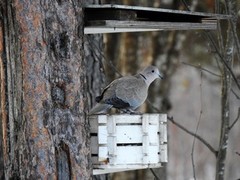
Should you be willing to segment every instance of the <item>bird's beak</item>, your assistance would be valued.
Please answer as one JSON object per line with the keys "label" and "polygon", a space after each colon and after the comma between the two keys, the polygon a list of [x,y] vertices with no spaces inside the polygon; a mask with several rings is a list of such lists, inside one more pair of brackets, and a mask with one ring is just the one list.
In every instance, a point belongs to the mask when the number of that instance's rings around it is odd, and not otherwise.
{"label": "bird's beak", "polygon": [[158,74],[158,75],[160,79],[164,79],[164,77],[160,74]]}

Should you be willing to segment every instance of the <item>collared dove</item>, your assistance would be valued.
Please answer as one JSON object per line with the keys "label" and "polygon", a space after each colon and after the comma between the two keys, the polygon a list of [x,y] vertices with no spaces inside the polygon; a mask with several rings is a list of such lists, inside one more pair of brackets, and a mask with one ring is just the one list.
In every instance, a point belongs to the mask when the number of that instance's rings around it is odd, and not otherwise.
{"label": "collared dove", "polygon": [[139,73],[134,76],[126,76],[115,80],[108,85],[103,91],[101,95],[96,97],[96,101],[98,104],[90,110],[89,115],[96,114],[103,112],[113,107],[125,112],[134,112],[134,110],[144,103],[147,97],[149,85],[157,78],[163,78],[161,74],[159,72],[158,68],[154,66],[148,66]]}

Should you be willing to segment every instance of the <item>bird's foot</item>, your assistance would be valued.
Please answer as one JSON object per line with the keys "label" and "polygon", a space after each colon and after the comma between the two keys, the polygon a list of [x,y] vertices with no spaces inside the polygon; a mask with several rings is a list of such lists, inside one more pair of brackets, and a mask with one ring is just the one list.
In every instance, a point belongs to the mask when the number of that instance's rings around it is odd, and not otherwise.
{"label": "bird's foot", "polygon": [[120,112],[121,114],[126,113],[132,115],[140,115],[143,113],[129,109],[122,109]]}
{"label": "bird's foot", "polygon": [[133,111],[129,114],[134,115],[141,115],[144,114],[138,111]]}

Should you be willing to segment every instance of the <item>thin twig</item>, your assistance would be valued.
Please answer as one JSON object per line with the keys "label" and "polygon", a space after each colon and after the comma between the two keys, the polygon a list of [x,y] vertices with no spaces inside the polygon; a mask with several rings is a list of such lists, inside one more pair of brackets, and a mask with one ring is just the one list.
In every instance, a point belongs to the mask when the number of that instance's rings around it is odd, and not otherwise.
{"label": "thin twig", "polygon": [[[234,3],[230,3],[226,0],[225,0],[226,10],[227,10],[227,14],[231,15],[231,18],[229,20],[230,26],[234,39],[234,41],[236,48],[237,55],[239,60],[240,60],[240,45],[238,35],[236,29],[237,22],[238,18],[237,12],[239,12],[235,8],[237,7],[232,4]],[[233,5],[230,5],[231,4]]]}
{"label": "thin twig", "polygon": [[167,117],[169,121],[184,131],[188,134],[193,136],[205,145],[213,154],[217,157],[218,152],[205,140],[200,136],[199,135],[194,133],[195,132],[192,132],[180,124],[176,122],[173,118],[174,117],[169,117],[169,116]]}
{"label": "thin twig", "polygon": [[[201,70],[201,75],[200,90],[200,111],[197,125],[195,133],[196,136],[199,126],[202,115],[202,103],[203,105],[202,100],[202,96],[203,98],[202,93],[202,72]],[[193,168],[193,176],[194,180],[196,180],[196,174],[195,170],[194,157],[195,141],[196,140],[195,136],[194,136],[192,148],[191,155],[192,164]]]}
{"label": "thin twig", "polygon": [[154,176],[156,180],[160,180],[160,179],[151,167],[150,170]]}
{"label": "thin twig", "polygon": [[[220,47],[220,52],[224,52],[224,45],[222,30],[221,26],[220,21],[217,21],[217,33],[219,34],[217,34],[219,49]],[[220,14],[220,3],[219,1],[215,1],[215,5],[216,13],[219,14]],[[219,67],[219,64],[218,65]],[[220,67],[219,68],[220,70]]]}
{"label": "thin twig", "polygon": [[218,77],[222,77],[222,76],[212,72],[210,70],[203,68],[200,66],[193,65],[185,62],[182,62],[182,64],[190,66],[198,69],[209,73],[210,74]]}
{"label": "thin twig", "polygon": [[[223,55],[222,55],[217,46],[212,36],[210,36],[212,35],[207,32],[209,31],[204,30],[206,38],[207,36],[210,41],[215,50],[215,51],[219,57],[221,61],[225,66],[230,73],[233,79],[239,90],[240,90],[240,85],[236,77],[231,68],[224,59]],[[186,0],[182,0],[183,2],[183,3],[187,9],[189,12],[190,10],[186,2],[184,1]],[[239,43],[239,41],[237,45],[237,40],[239,39],[235,40],[235,43],[238,47]],[[233,31],[234,31],[233,27],[232,30]],[[234,35],[236,35],[235,33]]]}
{"label": "thin twig", "polygon": [[210,36],[212,35],[206,32],[208,31],[204,31],[206,36],[208,37],[216,52],[219,57],[219,58],[224,65],[230,73],[233,79],[239,90],[240,90],[240,85],[236,77],[231,68],[224,59],[223,55],[221,54],[215,42],[214,41],[212,36]]}
{"label": "thin twig", "polygon": [[235,152],[236,154],[240,156],[240,153],[239,152]]}
{"label": "thin twig", "polygon": [[239,119],[240,115],[240,106],[238,109],[238,114],[236,118],[233,123],[229,126],[229,131],[230,131]]}
{"label": "thin twig", "polygon": [[[231,68],[224,59],[223,55],[220,52],[215,42],[214,41],[212,35],[208,33],[209,32],[205,30],[205,35],[210,41],[215,50],[221,61],[226,67],[230,73],[239,90],[240,90],[240,85],[236,77]],[[239,58],[240,56],[240,50],[239,50],[240,48],[238,36],[237,37],[236,31],[234,27],[233,18],[231,18],[230,23],[232,32],[234,36],[234,40],[235,44],[237,47],[237,52]],[[182,1],[184,5],[187,9],[189,12],[190,10],[186,2],[184,1],[186,0],[182,0]],[[219,42],[223,42],[222,40]],[[227,6],[227,3],[226,4]],[[222,43],[221,44],[222,46]]]}
{"label": "thin twig", "polygon": [[233,89],[231,89],[231,91],[239,101],[240,97],[240,95],[239,97]]}
{"label": "thin twig", "polygon": [[[173,117],[167,116],[167,119],[172,123],[182,130],[186,132],[188,134],[195,137],[197,139],[205,145],[213,154],[217,157],[218,152],[205,140],[200,136],[189,130],[188,129],[177,122],[175,121]],[[150,103],[149,104],[156,112],[160,113],[161,111],[156,107]]]}
{"label": "thin twig", "polygon": [[185,0],[182,0],[182,2],[187,10],[187,11],[191,11],[188,4],[187,4]]}
{"label": "thin twig", "polygon": [[99,53],[103,59],[107,64],[108,65],[113,69],[114,69],[114,70],[121,78],[123,76],[117,69],[112,62],[113,61],[108,60],[103,53],[99,48],[98,46],[94,44],[95,43],[91,41],[90,38],[86,38],[90,46],[92,46],[92,49],[96,49]]}

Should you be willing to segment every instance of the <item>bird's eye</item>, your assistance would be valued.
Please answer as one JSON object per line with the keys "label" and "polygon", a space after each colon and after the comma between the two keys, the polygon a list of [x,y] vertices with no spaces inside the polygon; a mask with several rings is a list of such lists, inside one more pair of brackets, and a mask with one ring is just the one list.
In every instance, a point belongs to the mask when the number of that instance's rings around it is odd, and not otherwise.
{"label": "bird's eye", "polygon": [[152,73],[154,73],[154,70],[152,70]]}

